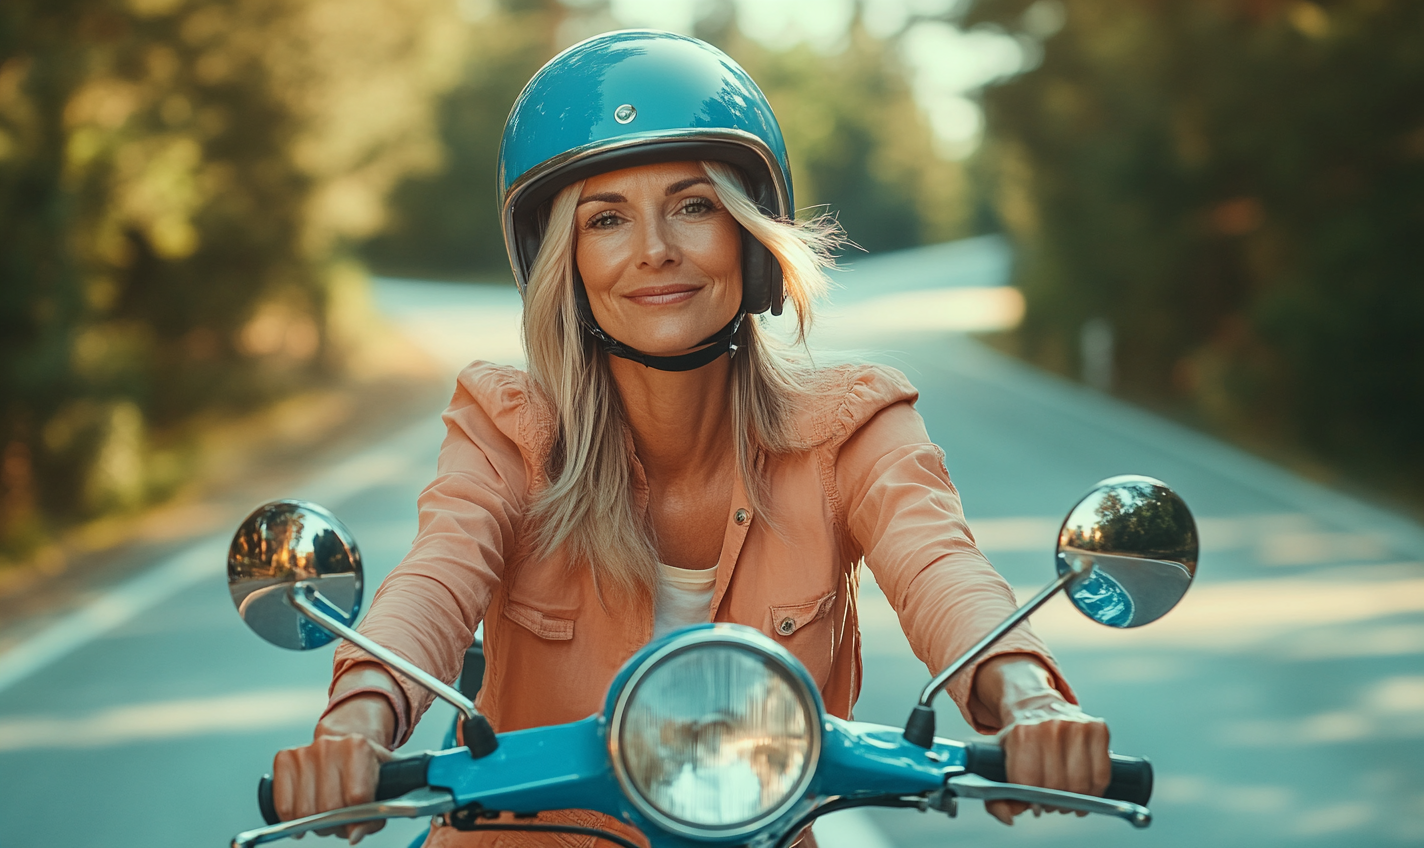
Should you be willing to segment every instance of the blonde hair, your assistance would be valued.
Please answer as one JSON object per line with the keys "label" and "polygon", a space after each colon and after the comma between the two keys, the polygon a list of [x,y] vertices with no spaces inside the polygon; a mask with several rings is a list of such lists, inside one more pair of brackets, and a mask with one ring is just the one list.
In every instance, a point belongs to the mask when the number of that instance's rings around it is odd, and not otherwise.
{"label": "blonde hair", "polygon": [[[588,563],[600,591],[634,592],[654,589],[658,578],[656,551],[650,530],[635,506],[625,413],[604,352],[580,325],[575,304],[574,216],[583,181],[566,186],[552,201],[545,237],[530,274],[523,319],[523,338],[530,376],[555,404],[559,429],[547,468],[550,483],[531,504],[529,525],[534,533],[534,556],[548,556],[563,545],[572,563]],[[790,413],[803,390],[804,367],[754,319],[742,322],[742,343],[732,360],[732,424],[738,465],[754,514],[768,520],[756,467],[756,451],[784,452],[791,446]],[[735,168],[718,162],[700,162],[723,206],[750,234],[767,247],[781,265],[786,292],[796,314],[796,344],[803,344],[811,322],[812,301],[825,290],[833,249],[840,244],[839,228],[826,216],[803,222],[770,218],[758,211]]]}

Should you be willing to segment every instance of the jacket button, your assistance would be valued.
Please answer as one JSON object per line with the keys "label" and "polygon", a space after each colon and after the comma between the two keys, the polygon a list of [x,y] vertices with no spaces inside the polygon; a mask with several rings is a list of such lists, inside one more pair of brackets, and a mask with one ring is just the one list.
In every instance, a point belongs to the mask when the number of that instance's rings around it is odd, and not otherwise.
{"label": "jacket button", "polygon": [[783,619],[780,623],[778,627],[779,632],[784,635],[789,635],[794,632],[796,626],[794,620],[789,617]]}
{"label": "jacket button", "polygon": [[750,513],[744,508],[739,508],[734,515],[735,522],[739,525],[745,525],[748,521],[750,517]]}

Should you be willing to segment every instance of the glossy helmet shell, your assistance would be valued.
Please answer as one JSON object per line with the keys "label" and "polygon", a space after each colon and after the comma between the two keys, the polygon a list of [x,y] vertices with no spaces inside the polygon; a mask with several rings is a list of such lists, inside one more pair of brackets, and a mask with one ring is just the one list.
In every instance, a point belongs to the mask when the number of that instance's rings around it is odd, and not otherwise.
{"label": "glossy helmet shell", "polygon": [[[789,219],[794,211],[790,171],[780,127],[765,96],[747,73],[726,54],[699,39],[655,30],[628,30],[599,35],[576,44],[552,59],[530,80],[517,99],[505,125],[498,161],[498,188],[502,204],[502,230],[516,280],[523,296],[544,235],[550,199],[567,184],[601,173],[639,165],[673,161],[714,160],[736,165],[745,176],[752,199],[769,215]],[[743,233],[743,311],[780,313],[784,295],[780,266],[765,247]]]}

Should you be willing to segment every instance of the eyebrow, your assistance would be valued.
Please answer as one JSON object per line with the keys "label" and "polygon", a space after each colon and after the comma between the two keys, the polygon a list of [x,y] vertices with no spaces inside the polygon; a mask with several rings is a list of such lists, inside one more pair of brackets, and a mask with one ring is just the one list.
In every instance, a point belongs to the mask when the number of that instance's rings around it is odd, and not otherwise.
{"label": "eyebrow", "polygon": [[685,179],[672,184],[667,187],[665,191],[665,196],[671,196],[679,193],[694,185],[703,184],[711,185],[710,180],[704,176],[698,176]]}
{"label": "eyebrow", "polygon": [[581,205],[592,202],[624,203],[628,200],[621,194],[609,192],[605,192],[585,196],[580,198],[577,205]]}

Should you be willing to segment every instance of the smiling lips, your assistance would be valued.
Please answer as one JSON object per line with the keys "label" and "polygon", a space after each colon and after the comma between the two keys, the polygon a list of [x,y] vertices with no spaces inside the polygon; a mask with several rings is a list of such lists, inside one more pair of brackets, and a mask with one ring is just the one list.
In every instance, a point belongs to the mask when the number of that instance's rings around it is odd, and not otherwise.
{"label": "smiling lips", "polygon": [[624,296],[636,304],[654,306],[680,303],[690,299],[699,291],[701,287],[685,284],[673,284],[660,286],[649,286],[638,289]]}

